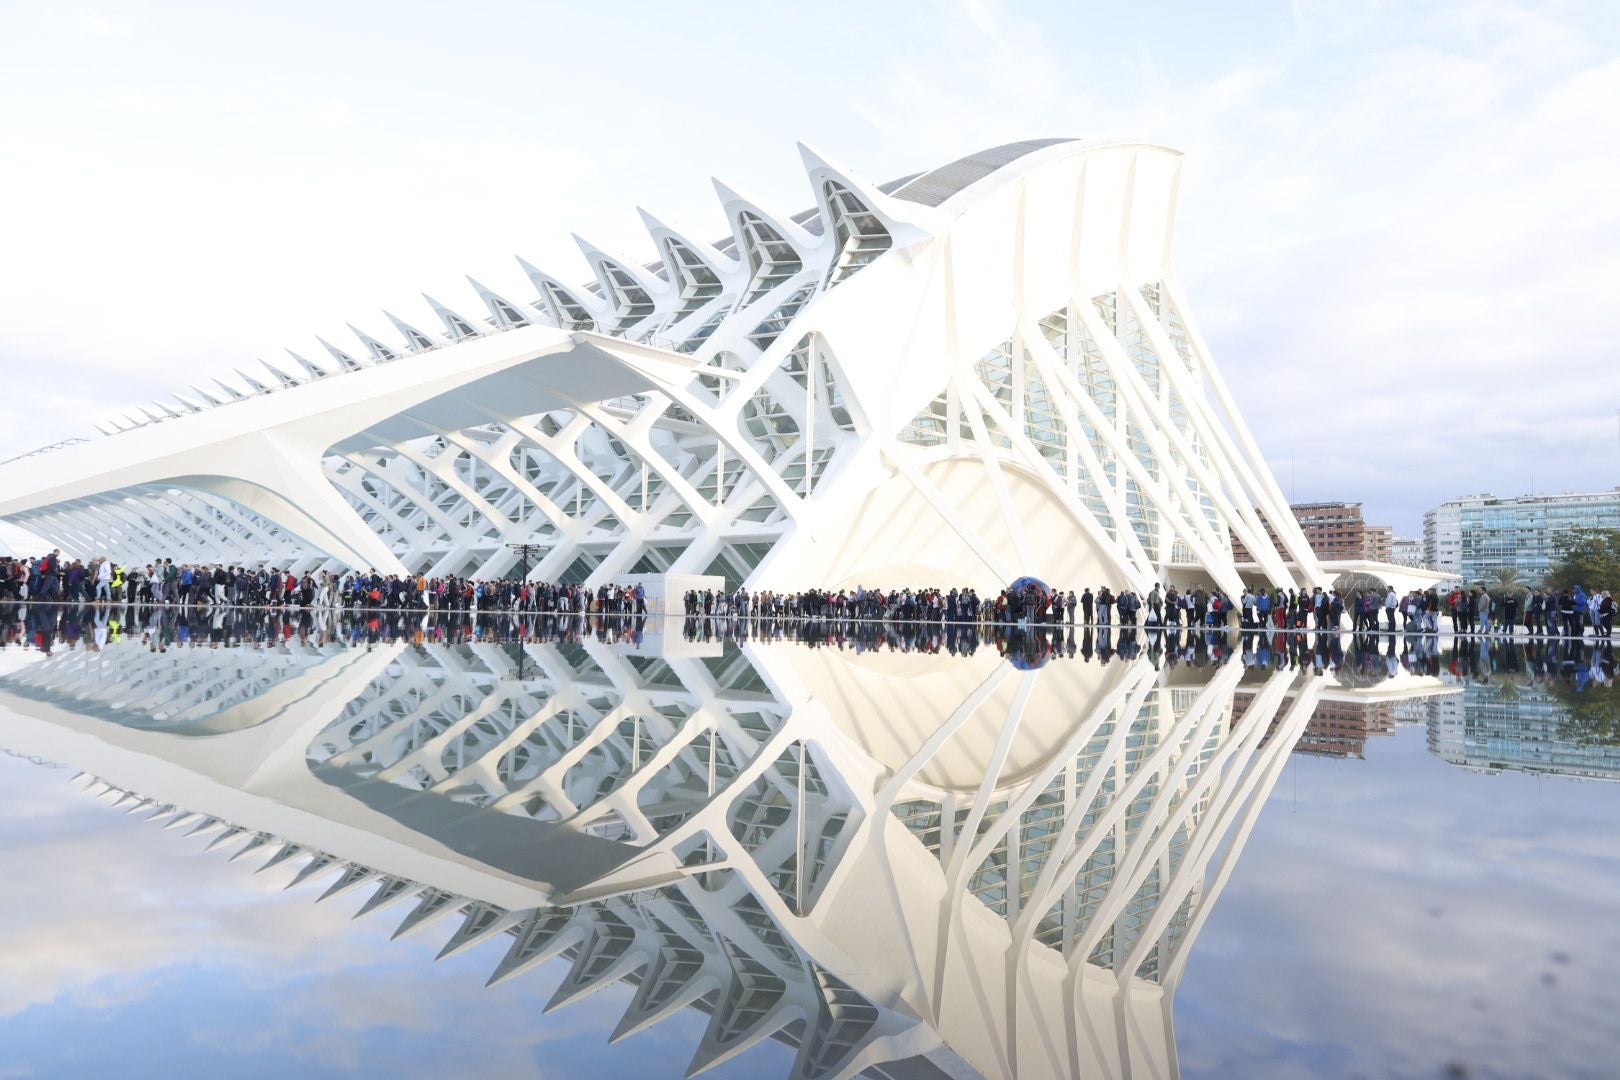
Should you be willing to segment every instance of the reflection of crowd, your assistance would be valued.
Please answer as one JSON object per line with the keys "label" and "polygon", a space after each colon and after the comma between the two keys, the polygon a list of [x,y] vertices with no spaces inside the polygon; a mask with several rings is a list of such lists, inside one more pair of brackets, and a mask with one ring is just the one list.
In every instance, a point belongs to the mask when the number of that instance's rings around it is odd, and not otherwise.
{"label": "reflection of crowd", "polygon": [[377,611],[343,612],[251,608],[203,610],[129,605],[17,605],[0,603],[0,646],[19,646],[49,653],[59,649],[95,651],[112,642],[138,641],[159,653],[174,648],[269,647],[290,642],[320,646],[361,646],[381,644],[570,643],[591,640],[607,644],[641,644],[646,632],[646,617],[625,618],[574,613],[513,616],[490,613]]}
{"label": "reflection of crowd", "polygon": [[[684,639],[740,645],[782,643],[852,651],[967,656],[986,649],[1020,667],[1034,669],[1052,661],[1106,662],[1144,658],[1156,668],[1218,667],[1234,660],[1247,668],[1332,674],[1349,686],[1369,686],[1403,673],[1471,684],[1530,680],[1575,693],[1616,684],[1613,647],[1607,640],[1479,638],[1442,644],[1432,635],[1213,628],[1075,627],[1061,623],[964,623],[844,618],[691,616],[680,621]],[[276,610],[257,608],[192,609],[133,605],[53,605],[0,603],[0,644],[41,650],[97,650],[111,642],[136,640],[155,652],[188,647],[267,647],[293,641],[312,645],[573,643],[591,641],[640,647],[646,643],[647,618],[581,613],[538,613]]]}

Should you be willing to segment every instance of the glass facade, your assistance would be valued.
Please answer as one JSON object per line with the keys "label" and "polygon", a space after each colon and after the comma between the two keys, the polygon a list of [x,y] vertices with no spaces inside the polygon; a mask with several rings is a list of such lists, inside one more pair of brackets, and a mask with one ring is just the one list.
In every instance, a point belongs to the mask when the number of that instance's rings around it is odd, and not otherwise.
{"label": "glass facade", "polygon": [[1521,579],[1530,584],[1542,582],[1571,531],[1584,528],[1620,529],[1620,488],[1609,492],[1499,498],[1489,495],[1470,496],[1444,504],[1425,514],[1425,550],[1432,566],[1455,573],[1466,582],[1482,580],[1503,567],[1517,570]]}

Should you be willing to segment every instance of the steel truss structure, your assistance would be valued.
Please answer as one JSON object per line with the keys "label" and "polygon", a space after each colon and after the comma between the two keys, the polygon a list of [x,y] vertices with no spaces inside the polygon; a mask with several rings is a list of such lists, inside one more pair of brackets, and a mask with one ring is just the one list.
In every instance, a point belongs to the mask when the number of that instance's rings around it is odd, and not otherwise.
{"label": "steel truss structure", "polygon": [[[1170,259],[1181,156],[1161,146],[1038,139],[987,150],[917,176],[877,186],[801,146],[815,206],[795,215],[776,213],[716,182],[730,235],[709,244],[643,213],[656,259],[629,259],[580,241],[592,278],[582,285],[522,262],[533,300],[470,282],[486,314],[474,318],[427,297],[441,333],[390,315],[395,344],[354,329],[358,349],[321,342],[323,356],[190,391],[103,429],[109,436],[0,464],[0,515],[73,553],[141,562],[157,558],[492,578],[515,572],[514,542],[544,546],[531,578],[596,584],[627,573],[717,574],[755,589],[956,583],[991,589],[1027,572],[1057,583],[1149,587],[1156,581],[1200,581],[1237,594],[1246,579],[1281,586],[1327,584],[1193,322]],[[1259,561],[1240,578],[1231,553],[1235,535]]]}

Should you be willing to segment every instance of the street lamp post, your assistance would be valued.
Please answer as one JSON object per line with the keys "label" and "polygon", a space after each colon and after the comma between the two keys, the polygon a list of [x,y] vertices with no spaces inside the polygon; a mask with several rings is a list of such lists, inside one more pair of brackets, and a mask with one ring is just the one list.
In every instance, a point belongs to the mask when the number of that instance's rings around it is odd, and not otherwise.
{"label": "street lamp post", "polygon": [[523,543],[510,543],[505,546],[517,553],[520,559],[521,570],[519,580],[526,580],[531,559],[543,552],[544,545],[527,542]]}

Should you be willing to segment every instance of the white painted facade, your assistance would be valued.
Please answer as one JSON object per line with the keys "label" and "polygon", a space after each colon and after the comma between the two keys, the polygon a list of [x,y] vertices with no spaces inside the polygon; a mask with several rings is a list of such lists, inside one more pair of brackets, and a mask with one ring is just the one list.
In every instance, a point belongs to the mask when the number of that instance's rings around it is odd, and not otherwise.
{"label": "white painted facade", "polygon": [[[490,578],[513,572],[516,542],[543,545],[532,578],[596,583],[644,573],[713,574],[754,589],[922,585],[996,587],[1029,572],[1062,587],[1198,581],[1240,591],[1230,540],[1236,534],[1260,560],[1244,577],[1280,586],[1328,584],[1333,576],[1314,559],[1192,320],[1171,261],[1180,154],[1158,146],[1043,139],[991,149],[909,179],[877,186],[803,148],[814,209],[781,215],[715,183],[731,234],[711,245],[645,214],[654,259],[620,257],[581,241],[589,283],[522,264],[534,300],[471,282],[482,316],[468,316],[427,298],[442,330],[428,331],[391,315],[396,344],[356,331],[357,349],[322,343],[320,362],[292,353],[296,374],[271,369],[161,404],[101,437],[0,464],[0,516],[76,553],[140,563],[156,558]],[[1287,555],[1267,540],[1264,513]]]}

